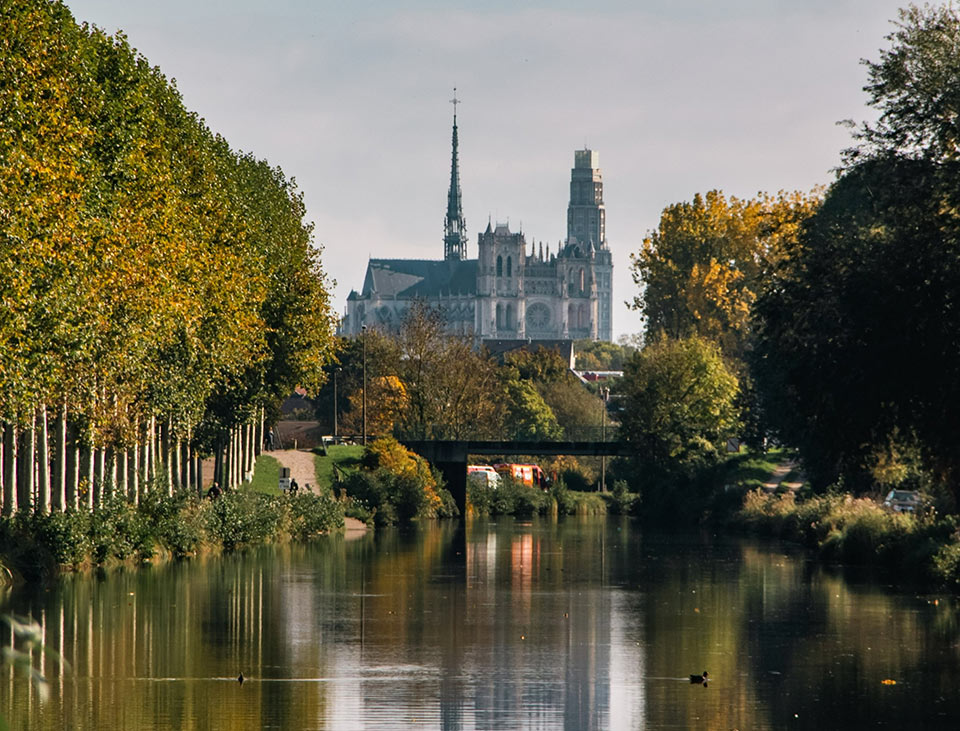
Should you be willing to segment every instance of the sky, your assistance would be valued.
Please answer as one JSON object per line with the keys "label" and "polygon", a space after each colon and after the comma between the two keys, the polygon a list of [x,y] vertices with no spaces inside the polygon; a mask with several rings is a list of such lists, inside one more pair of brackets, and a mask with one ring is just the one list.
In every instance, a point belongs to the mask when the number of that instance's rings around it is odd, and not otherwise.
{"label": "sky", "polygon": [[642,316],[626,305],[640,292],[632,280],[629,256],[657,226],[663,208],[715,188],[739,197],[827,185],[851,136],[837,121],[870,119],[862,59],[877,59],[902,2],[875,0],[491,0],[65,0],[75,17],[110,31],[124,30],[132,45],[176,82],[187,106],[236,148],[278,165],[301,188],[332,291],[332,306],[342,315],[350,289],[360,289],[368,258],[443,258],[443,224],[449,180],[453,88],[457,87],[461,182],[471,258],[477,257],[477,236],[490,220],[504,223],[554,250],[566,234],[566,211],[574,149],[598,150],[604,182],[608,242],[614,258],[614,337],[641,332]]}

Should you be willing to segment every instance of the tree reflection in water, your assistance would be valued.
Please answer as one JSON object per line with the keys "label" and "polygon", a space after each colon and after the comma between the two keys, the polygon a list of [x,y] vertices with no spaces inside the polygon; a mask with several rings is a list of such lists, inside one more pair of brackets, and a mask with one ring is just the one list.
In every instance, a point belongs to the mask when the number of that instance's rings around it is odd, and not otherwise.
{"label": "tree reflection in water", "polygon": [[[70,661],[71,673],[37,656],[37,667],[50,678],[51,698],[43,707],[27,682],[8,674],[0,685],[0,708],[13,728],[180,729],[341,728],[632,728],[937,727],[960,715],[953,683],[958,673],[958,615],[955,602],[889,591],[869,581],[852,581],[775,547],[702,535],[655,537],[620,519],[572,518],[557,520],[450,523],[383,532],[352,543],[335,536],[308,546],[259,549],[232,556],[112,572],[102,577],[68,577],[50,589],[20,590],[8,596],[2,611],[33,616],[42,624],[46,644]],[[688,673],[703,666],[710,669],[710,688],[690,684]]]}

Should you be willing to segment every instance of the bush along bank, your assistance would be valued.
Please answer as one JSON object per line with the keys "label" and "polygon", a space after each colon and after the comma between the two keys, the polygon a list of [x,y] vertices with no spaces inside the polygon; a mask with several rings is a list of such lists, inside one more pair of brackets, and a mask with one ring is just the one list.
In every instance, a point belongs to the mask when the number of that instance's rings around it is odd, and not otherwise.
{"label": "bush along bank", "polygon": [[185,557],[208,551],[233,550],[250,545],[308,539],[343,528],[343,505],[329,497],[311,494],[269,495],[247,489],[230,490],[215,499],[201,499],[191,492],[178,491],[170,496],[161,490],[151,490],[136,506],[119,497],[110,498],[99,505],[95,511],[75,510],[64,512],[23,512],[0,519],[0,555],[5,566],[28,581],[43,580],[63,569],[80,569],[128,561],[147,561],[159,555]]}
{"label": "bush along bank", "polygon": [[408,450],[392,437],[383,437],[375,440],[365,449],[359,469],[343,474],[335,486],[343,496],[347,515],[364,521],[369,524],[386,525],[411,522],[415,520],[458,516],[459,512],[452,496],[445,487],[440,473],[421,457]]}
{"label": "bush along bank", "polygon": [[856,498],[848,494],[816,496],[800,501],[791,493],[772,495],[758,489],[746,494],[742,507],[732,518],[733,525],[749,533],[798,542],[814,550],[822,560],[863,565],[873,565],[892,570],[898,578],[936,584],[954,590],[960,589],[960,534],[956,515],[942,516],[933,511],[915,513],[893,513],[868,498]]}
{"label": "bush along bank", "polygon": [[526,518],[536,515],[603,515],[609,512],[619,512],[610,496],[602,496],[597,493],[586,493],[568,489],[563,480],[558,480],[546,491],[522,483],[503,476],[495,489],[473,482],[468,483],[467,494],[468,509],[473,515],[484,516],[510,515]]}

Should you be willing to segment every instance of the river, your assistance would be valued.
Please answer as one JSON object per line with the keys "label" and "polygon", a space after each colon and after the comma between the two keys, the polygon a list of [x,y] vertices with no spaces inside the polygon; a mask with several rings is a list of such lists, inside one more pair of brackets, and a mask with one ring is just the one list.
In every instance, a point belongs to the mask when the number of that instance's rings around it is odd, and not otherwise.
{"label": "river", "polygon": [[[52,587],[16,590],[3,599],[3,611],[35,617],[44,627],[47,646],[70,663],[64,670],[49,653],[36,659],[52,691],[44,703],[30,682],[5,667],[0,675],[0,710],[12,729],[468,729],[751,729],[956,728],[960,719],[960,614],[955,600],[890,589],[881,583],[817,565],[789,547],[709,535],[657,536],[617,517],[522,521],[512,519],[383,531],[350,543],[337,536],[306,546],[266,548],[235,555],[65,578]],[[708,686],[690,683],[689,674],[709,670]]]}

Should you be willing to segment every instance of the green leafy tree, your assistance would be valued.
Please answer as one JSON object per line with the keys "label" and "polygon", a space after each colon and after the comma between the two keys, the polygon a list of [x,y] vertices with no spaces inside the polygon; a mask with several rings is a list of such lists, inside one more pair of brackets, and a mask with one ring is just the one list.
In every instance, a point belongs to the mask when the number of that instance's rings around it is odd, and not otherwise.
{"label": "green leafy tree", "polygon": [[578,370],[622,370],[626,361],[638,349],[626,342],[620,343],[613,343],[601,341],[580,340],[575,343],[576,366]]}
{"label": "green leafy tree", "polygon": [[563,431],[554,414],[532,383],[526,380],[510,379],[505,384],[506,399],[505,432],[509,437],[524,440],[557,440],[563,435]]}
{"label": "green leafy tree", "polygon": [[960,434],[955,417],[960,338],[955,311],[960,282],[960,195],[960,161],[956,160],[960,103],[960,18],[952,6],[904,8],[878,61],[868,61],[870,104],[880,113],[877,122],[863,125],[855,135],[857,145],[846,152],[846,169],[829,190],[822,208],[809,220],[756,308],[757,345],[752,367],[766,409],[784,438],[800,446],[814,484],[821,488],[838,481],[851,488],[866,490],[887,483],[896,472],[894,455],[910,454],[910,472],[932,474],[942,489],[943,506],[953,510],[960,502],[960,463],[953,448]]}
{"label": "green leafy tree", "polygon": [[758,302],[755,325],[758,340],[752,368],[770,414],[784,439],[801,447],[814,483],[822,488],[841,478],[853,489],[869,489],[872,485],[868,470],[869,457],[895,433],[917,436],[929,463],[945,483],[956,485],[960,469],[953,445],[960,434],[954,414],[959,393],[960,329],[953,314],[960,285],[959,165],[900,158],[884,158],[860,162],[833,185],[820,212],[810,221],[796,253],[778,273],[774,287]]}
{"label": "green leafy tree", "polygon": [[866,157],[874,157],[892,154],[935,161],[955,161],[960,155],[960,53],[960,15],[952,4],[919,7],[914,4],[900,10],[894,31],[887,36],[891,47],[881,50],[878,61],[863,60],[868,72],[868,83],[864,89],[869,95],[869,104],[880,113],[876,122],[863,124],[855,134],[859,144],[846,151],[847,163],[854,163]]}
{"label": "green leafy tree", "polygon": [[637,459],[644,470],[646,479],[655,479],[661,476],[689,474],[716,461],[723,452],[727,438],[735,434],[738,425],[735,401],[739,385],[715,345],[699,337],[672,339],[661,337],[628,360],[622,384],[621,436],[635,446]]}
{"label": "green leafy tree", "polygon": [[443,313],[420,302],[414,302],[408,310],[397,336],[401,352],[400,375],[407,390],[409,406],[402,428],[408,434],[421,438],[441,437],[455,439],[488,435],[498,430],[503,418],[500,385],[494,362],[484,353],[477,352],[468,336],[447,334]]}

